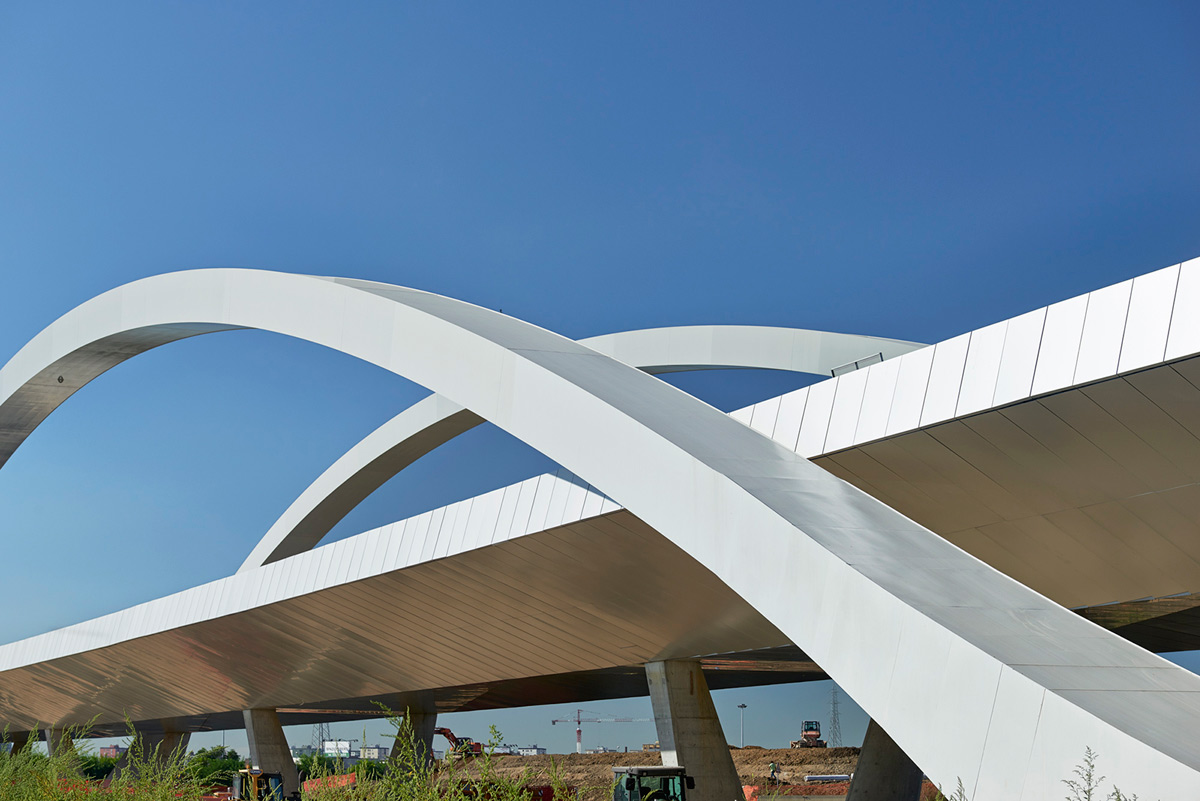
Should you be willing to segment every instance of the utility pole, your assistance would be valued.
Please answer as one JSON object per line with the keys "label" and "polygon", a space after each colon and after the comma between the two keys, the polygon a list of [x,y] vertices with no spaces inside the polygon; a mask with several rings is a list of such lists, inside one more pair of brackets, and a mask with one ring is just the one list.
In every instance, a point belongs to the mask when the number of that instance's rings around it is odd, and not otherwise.
{"label": "utility pole", "polygon": [[739,747],[744,748],[744,711],[747,707],[746,703],[738,704],[740,721],[740,730]]}
{"label": "utility pole", "polygon": [[840,723],[839,702],[839,692],[835,683],[831,689],[830,700],[830,721],[828,735],[828,742],[831,747],[839,747],[842,745],[841,740]]}

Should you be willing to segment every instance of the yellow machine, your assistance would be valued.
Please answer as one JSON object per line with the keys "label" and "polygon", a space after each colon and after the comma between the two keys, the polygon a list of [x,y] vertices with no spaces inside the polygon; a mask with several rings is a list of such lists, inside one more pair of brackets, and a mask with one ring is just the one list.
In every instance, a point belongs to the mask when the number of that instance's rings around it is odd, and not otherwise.
{"label": "yellow machine", "polygon": [[248,761],[244,767],[234,779],[233,794],[232,798],[241,801],[284,801],[282,785],[282,775],[274,773],[267,773],[258,768],[252,767]]}

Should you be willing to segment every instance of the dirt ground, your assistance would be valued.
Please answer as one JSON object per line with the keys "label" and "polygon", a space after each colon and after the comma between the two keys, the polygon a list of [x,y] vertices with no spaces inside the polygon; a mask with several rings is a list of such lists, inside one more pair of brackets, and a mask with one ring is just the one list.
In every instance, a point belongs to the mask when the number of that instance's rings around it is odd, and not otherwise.
{"label": "dirt ground", "polygon": [[[632,751],[589,755],[585,754],[547,755],[527,757],[511,756],[496,756],[496,767],[504,773],[515,777],[527,768],[544,777],[550,774],[552,759],[566,783],[583,788],[582,801],[603,801],[611,797],[612,767],[616,765],[661,765],[658,752]],[[850,774],[857,765],[859,748],[795,749],[768,749],[749,746],[743,748],[731,747],[731,755],[744,785],[768,785],[769,763],[775,760],[785,785],[803,785],[805,775],[826,774]]]}

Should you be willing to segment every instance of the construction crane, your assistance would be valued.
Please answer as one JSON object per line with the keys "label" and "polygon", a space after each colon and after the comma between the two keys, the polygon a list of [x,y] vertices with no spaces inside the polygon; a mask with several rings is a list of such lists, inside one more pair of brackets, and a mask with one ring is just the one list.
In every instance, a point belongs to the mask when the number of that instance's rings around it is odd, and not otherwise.
{"label": "construction crane", "polygon": [[581,727],[583,722],[594,723],[618,723],[651,722],[651,719],[641,718],[617,717],[608,718],[592,717],[582,717],[585,710],[577,709],[577,713],[574,718],[562,719],[555,719],[551,721],[552,725],[559,723],[570,723],[574,722],[576,725],[576,752],[582,755],[582,729]]}

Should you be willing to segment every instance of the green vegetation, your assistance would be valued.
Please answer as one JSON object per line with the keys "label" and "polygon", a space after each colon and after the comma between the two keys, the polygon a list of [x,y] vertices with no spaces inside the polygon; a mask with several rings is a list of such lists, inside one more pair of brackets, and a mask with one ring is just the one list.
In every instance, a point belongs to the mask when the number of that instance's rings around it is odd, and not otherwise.
{"label": "green vegetation", "polygon": [[[42,753],[32,740],[17,750],[0,754],[0,796],[6,801],[79,801],[108,797],[128,799],[132,801],[199,801],[204,787],[190,768],[187,756],[181,752],[159,755],[157,750],[145,751],[134,737],[124,767],[111,781],[100,781],[114,770],[118,761],[98,757],[88,752],[84,746],[64,748],[52,755]],[[67,742],[80,742],[86,730],[74,729],[65,731]]]}
{"label": "green vegetation", "polygon": [[201,785],[206,787],[217,786],[229,786],[237,772],[244,767],[244,760],[235,750],[221,746],[214,746],[206,749],[201,749],[191,754],[188,760],[188,767],[192,774]]}
{"label": "green vegetation", "polygon": [[[131,733],[129,751],[114,775],[119,760],[98,757],[86,750],[86,728],[66,731],[67,741],[79,744],[48,756],[32,740],[13,752],[0,751],[0,799],[7,801],[99,801],[118,798],[129,801],[198,801],[213,787],[228,786],[244,763],[236,751],[219,746],[200,750],[189,755],[182,752],[164,753],[146,747]],[[554,801],[575,801],[553,761],[549,776],[538,776],[528,769],[514,778],[498,772],[494,751],[502,736],[493,726],[485,754],[472,759],[437,762],[415,738],[408,721],[393,717],[399,745],[397,758],[386,763],[358,762],[349,772],[355,774],[354,786],[340,786],[341,761],[319,756],[302,757],[299,766],[305,778],[330,779],[328,786],[318,786],[301,794],[304,801],[531,801],[525,784],[545,784],[554,788]]]}

